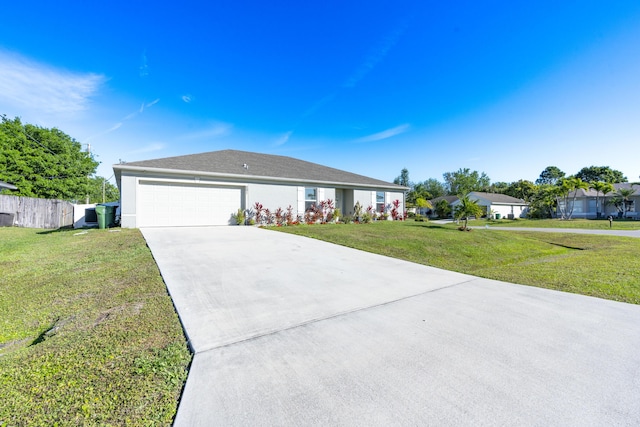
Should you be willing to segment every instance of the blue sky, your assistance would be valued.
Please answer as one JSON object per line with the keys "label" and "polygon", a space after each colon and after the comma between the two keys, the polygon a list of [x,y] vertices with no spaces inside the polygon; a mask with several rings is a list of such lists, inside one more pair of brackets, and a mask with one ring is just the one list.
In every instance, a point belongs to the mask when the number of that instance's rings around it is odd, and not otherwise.
{"label": "blue sky", "polygon": [[57,127],[92,149],[101,163],[97,174],[110,178],[113,163],[219,150],[227,148],[290,156],[390,181],[406,166],[413,182],[442,177],[442,173],[464,168],[486,172],[493,181],[535,180],[546,166],[555,165],[571,175],[586,165],[611,166],[636,181],[640,173],[640,1],[501,2],[496,1],[294,2],[233,1],[197,2],[186,0],[179,3],[137,2],[38,2],[4,4],[0,33],[0,113],[46,127]]}

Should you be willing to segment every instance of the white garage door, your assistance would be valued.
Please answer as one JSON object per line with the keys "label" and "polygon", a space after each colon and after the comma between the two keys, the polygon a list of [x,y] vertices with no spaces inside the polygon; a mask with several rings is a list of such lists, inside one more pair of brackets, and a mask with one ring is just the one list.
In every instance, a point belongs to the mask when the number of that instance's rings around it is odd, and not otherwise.
{"label": "white garage door", "polygon": [[193,226],[228,225],[232,215],[241,207],[241,197],[242,193],[240,188],[215,187],[203,185],[146,181],[140,181],[137,194],[137,227],[164,226]]}

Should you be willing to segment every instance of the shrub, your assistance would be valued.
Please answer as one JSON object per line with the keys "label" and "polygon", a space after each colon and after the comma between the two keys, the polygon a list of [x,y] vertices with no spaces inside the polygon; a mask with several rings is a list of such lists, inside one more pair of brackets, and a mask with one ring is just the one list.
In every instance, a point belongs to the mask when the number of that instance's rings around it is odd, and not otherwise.
{"label": "shrub", "polygon": [[239,208],[236,214],[234,215],[236,222],[237,225],[243,225],[245,222],[245,214],[243,210]]}

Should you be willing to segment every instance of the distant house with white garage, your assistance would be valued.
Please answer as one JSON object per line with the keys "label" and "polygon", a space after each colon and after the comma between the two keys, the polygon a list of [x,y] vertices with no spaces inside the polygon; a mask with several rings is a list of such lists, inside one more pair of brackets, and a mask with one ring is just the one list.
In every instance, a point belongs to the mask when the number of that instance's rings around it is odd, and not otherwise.
{"label": "distant house with white garage", "polygon": [[[477,202],[478,205],[482,207],[486,215],[492,215],[498,218],[522,218],[526,217],[528,210],[528,203],[521,199],[518,199],[511,196],[496,193],[474,192],[470,192],[468,196],[470,200]],[[439,200],[446,200],[449,204],[453,212],[460,203],[458,196],[446,196],[431,200],[434,209]]]}
{"label": "distant house with white garage", "polygon": [[239,209],[248,210],[257,202],[272,211],[278,208],[292,207],[295,215],[302,216],[311,204],[331,199],[344,215],[353,215],[354,205],[359,202],[364,209],[371,205],[378,213],[382,210],[389,212],[395,199],[400,201],[399,211],[404,213],[406,187],[289,157],[233,150],[218,151],[119,164],[113,166],[121,197],[121,227],[128,228],[163,226],[194,226],[225,225],[234,223],[233,216]]}

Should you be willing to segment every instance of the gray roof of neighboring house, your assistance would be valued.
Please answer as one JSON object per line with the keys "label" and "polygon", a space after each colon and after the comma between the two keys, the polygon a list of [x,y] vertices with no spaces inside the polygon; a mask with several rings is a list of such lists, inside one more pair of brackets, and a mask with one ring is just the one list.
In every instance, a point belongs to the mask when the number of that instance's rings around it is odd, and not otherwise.
{"label": "gray roof of neighboring house", "polygon": [[119,164],[113,166],[117,174],[123,170],[152,170],[168,172],[185,172],[189,173],[200,172],[206,175],[221,176],[228,178],[270,178],[278,180],[310,182],[320,182],[361,185],[369,187],[381,187],[403,191],[406,187],[333,168],[285,156],[264,154],[234,150],[223,150],[210,152]]}
{"label": "gray roof of neighboring house", "polygon": [[[496,204],[528,204],[520,199],[515,198],[507,195],[495,193],[476,192],[472,192],[468,195],[484,199]],[[457,196],[442,196],[429,200],[433,206],[441,200],[446,200],[450,204],[456,202],[460,198]]]}
{"label": "gray roof of neighboring house", "polygon": [[17,187],[11,184],[7,183],[3,181],[0,181],[0,189],[1,189],[17,190],[18,188]]}
{"label": "gray roof of neighboring house", "polygon": [[528,204],[524,200],[513,197],[508,195],[496,193],[477,192],[473,192],[469,194],[473,194],[477,197],[482,198],[488,200],[493,203],[500,204]]}
{"label": "gray roof of neighboring house", "polygon": [[[616,183],[612,185],[614,186],[614,191],[606,194],[606,197],[612,197],[617,190],[622,188],[629,189],[634,189],[635,191],[633,195],[640,195],[640,184],[634,183]],[[597,194],[596,190],[590,188],[586,190],[582,189],[577,190],[577,197],[602,197],[603,195],[601,192]],[[574,192],[568,193],[573,197]]]}
{"label": "gray roof of neighboring house", "polygon": [[429,202],[435,207],[436,204],[442,200],[445,200],[450,204],[458,200],[458,197],[456,196],[441,196],[430,200]]}

